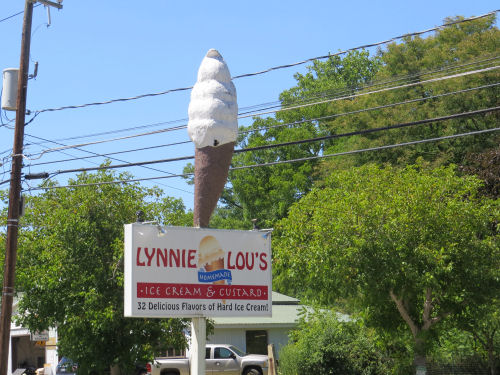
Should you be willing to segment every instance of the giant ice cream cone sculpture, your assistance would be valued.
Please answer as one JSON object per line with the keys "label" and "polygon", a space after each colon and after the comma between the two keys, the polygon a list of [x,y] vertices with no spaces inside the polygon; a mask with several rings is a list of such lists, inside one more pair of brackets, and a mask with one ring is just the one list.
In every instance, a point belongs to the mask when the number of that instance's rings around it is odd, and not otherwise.
{"label": "giant ice cream cone sculpture", "polygon": [[235,87],[231,79],[228,67],[218,51],[210,49],[199,67],[197,81],[192,90],[188,113],[189,117],[188,132],[191,139],[195,144],[195,171],[194,226],[201,227],[208,227],[210,217],[216,206],[225,185],[237,135],[237,114],[238,110]]}

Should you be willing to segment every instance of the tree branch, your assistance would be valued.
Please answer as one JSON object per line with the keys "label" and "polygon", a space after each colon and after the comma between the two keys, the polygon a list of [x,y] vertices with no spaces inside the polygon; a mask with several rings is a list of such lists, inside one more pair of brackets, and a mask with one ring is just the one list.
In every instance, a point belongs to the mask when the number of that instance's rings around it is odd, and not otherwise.
{"label": "tree branch", "polygon": [[402,299],[398,298],[397,297],[394,293],[393,290],[390,290],[390,296],[396,305],[397,308],[401,316],[408,325],[414,337],[415,338],[416,338],[419,331],[419,329],[413,321],[403,303]]}
{"label": "tree branch", "polygon": [[423,324],[422,329],[427,330],[433,325],[437,323],[444,318],[450,314],[449,312],[442,314],[432,318],[430,317],[433,309],[432,296],[432,289],[427,287],[426,292],[426,298],[424,303],[423,314]]}
{"label": "tree branch", "polygon": [[478,341],[479,341],[479,342],[485,349],[487,346],[486,340],[485,342],[483,339],[476,333],[478,332],[473,331],[472,334],[474,338]]}
{"label": "tree branch", "polygon": [[433,306],[432,305],[432,292],[431,288],[428,287],[426,290],[426,296],[424,304],[423,313],[423,317],[424,329],[428,329],[430,326],[430,314],[432,310]]}

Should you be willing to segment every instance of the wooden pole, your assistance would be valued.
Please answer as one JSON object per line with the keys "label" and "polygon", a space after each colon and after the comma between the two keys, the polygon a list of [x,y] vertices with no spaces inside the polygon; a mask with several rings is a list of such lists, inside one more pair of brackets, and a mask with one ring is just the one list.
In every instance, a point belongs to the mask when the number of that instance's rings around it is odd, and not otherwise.
{"label": "wooden pole", "polygon": [[268,347],[269,366],[269,370],[268,374],[271,375],[277,375],[277,368],[275,354],[275,349],[274,344],[269,344]]}
{"label": "wooden pole", "polygon": [[19,73],[14,141],[12,159],[7,227],[6,247],[2,296],[2,302],[0,320],[0,375],[7,375],[7,367],[10,342],[10,332],[14,291],[15,273],[18,239],[18,230],[20,207],[21,179],[21,174],[23,162],[23,145],[26,105],[28,75],[33,4],[31,0],[26,0],[24,15]]}

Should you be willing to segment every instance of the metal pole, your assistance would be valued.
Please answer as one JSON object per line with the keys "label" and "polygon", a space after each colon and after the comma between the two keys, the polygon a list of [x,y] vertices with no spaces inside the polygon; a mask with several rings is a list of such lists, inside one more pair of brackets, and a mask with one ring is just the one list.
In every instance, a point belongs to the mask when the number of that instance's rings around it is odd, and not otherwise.
{"label": "metal pole", "polygon": [[21,174],[23,161],[22,157],[25,119],[27,88],[29,65],[30,43],[33,8],[33,4],[31,0],[26,0],[24,14],[20,60],[15,128],[14,141],[12,159],[7,227],[3,290],[2,291],[2,300],[0,320],[0,375],[7,375],[8,356],[10,343],[10,334],[12,310],[12,305],[14,293],[15,270],[17,254],[19,214],[20,210]]}
{"label": "metal pole", "polygon": [[[191,343],[190,350],[191,348],[190,363],[190,374],[195,375],[206,375],[206,360],[205,356],[206,350],[206,317],[193,317],[191,320]],[[195,227],[199,227],[195,222]]]}
{"label": "metal pole", "polygon": [[190,374],[195,375],[205,375],[206,371],[205,349],[206,345],[206,317],[194,317],[191,321],[191,346],[190,369]]}

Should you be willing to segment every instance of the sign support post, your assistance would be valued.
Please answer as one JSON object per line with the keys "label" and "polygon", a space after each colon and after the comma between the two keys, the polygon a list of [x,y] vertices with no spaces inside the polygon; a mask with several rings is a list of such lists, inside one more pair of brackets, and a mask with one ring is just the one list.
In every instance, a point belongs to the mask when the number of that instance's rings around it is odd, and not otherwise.
{"label": "sign support post", "polygon": [[191,374],[204,375],[206,370],[205,352],[206,342],[206,317],[193,317],[191,323],[191,342],[192,352],[190,364],[190,368]]}

